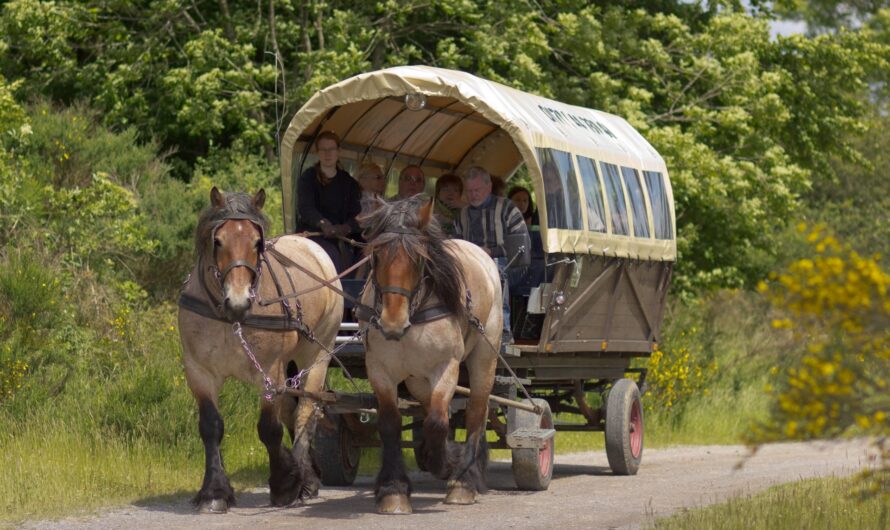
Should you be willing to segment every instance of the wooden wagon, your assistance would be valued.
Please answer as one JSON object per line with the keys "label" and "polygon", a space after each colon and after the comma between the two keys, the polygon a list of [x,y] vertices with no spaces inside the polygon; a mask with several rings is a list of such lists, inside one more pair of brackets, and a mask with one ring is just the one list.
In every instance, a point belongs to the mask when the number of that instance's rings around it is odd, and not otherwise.
{"label": "wooden wagon", "polygon": [[[670,179],[662,157],[628,122],[617,116],[532,95],[463,72],[410,65],[358,75],[317,92],[295,115],[281,141],[281,166],[285,228],[292,232],[296,225],[297,177],[316,160],[310,148],[319,132],[334,131],[341,139],[341,161],[352,174],[362,162],[377,162],[390,177],[410,163],[423,167],[431,191],[436,177],[449,172],[462,175],[467,168],[478,165],[509,183],[529,183],[541,221],[532,231],[531,264],[512,292],[514,344],[503,349],[506,365],[499,368],[488,427],[499,435],[491,446],[512,449],[514,476],[519,489],[547,489],[553,469],[554,431],[604,431],[609,465],[616,474],[635,474],[641,461],[643,445],[643,411],[639,397],[645,389],[646,369],[632,364],[633,359],[647,357],[656,349],[676,252],[675,215]],[[373,395],[339,394],[330,402],[316,442],[325,485],[349,485],[355,477],[360,447],[373,445]],[[364,377],[363,346],[353,336],[359,324],[344,322],[339,341],[346,343],[338,356],[355,376]],[[460,400],[454,399],[453,428],[461,427]],[[554,414],[573,413],[580,421],[556,421]],[[417,404],[405,399],[406,416],[418,411]],[[344,281],[344,289],[356,293],[362,285]],[[419,435],[419,421],[404,427]]]}

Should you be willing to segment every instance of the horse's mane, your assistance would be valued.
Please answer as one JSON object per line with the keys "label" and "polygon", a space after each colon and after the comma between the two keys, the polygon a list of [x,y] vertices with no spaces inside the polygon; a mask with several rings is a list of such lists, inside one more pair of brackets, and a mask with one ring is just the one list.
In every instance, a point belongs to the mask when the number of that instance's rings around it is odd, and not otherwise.
{"label": "horse's mane", "polygon": [[264,233],[268,230],[269,223],[268,219],[262,211],[254,206],[252,196],[242,192],[223,193],[225,205],[220,207],[212,204],[201,213],[195,232],[195,247],[199,261],[212,257],[213,247],[211,236],[216,228],[229,219],[243,219],[248,220],[261,227]]}
{"label": "horse's mane", "polygon": [[375,253],[382,259],[388,262],[400,246],[405,249],[410,259],[416,264],[422,259],[426,261],[425,269],[431,280],[432,293],[437,296],[447,310],[455,314],[462,315],[465,310],[464,288],[465,283],[462,270],[455,255],[446,249],[447,236],[434,217],[421,231],[420,227],[419,208],[425,204],[426,200],[419,196],[387,203],[380,201],[376,210],[359,218],[359,222],[365,227],[365,237],[368,242],[365,252],[367,256]]}

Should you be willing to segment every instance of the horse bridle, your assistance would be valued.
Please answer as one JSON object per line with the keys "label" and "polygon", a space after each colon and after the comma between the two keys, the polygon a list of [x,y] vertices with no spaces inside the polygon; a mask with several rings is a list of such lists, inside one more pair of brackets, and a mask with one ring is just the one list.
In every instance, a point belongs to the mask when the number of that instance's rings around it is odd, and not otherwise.
{"label": "horse bridle", "polygon": [[[409,312],[408,317],[409,323],[420,305],[421,300],[417,298],[418,294],[429,276],[426,273],[426,259],[420,258],[420,277],[413,289],[409,290],[401,287],[390,285],[380,286],[376,277],[376,260],[372,250],[371,259],[370,276],[372,285],[374,288],[374,312],[378,317],[382,311],[382,300],[383,294],[389,293],[403,296],[408,300],[409,308]],[[397,227],[385,229],[387,233],[392,233],[410,235],[419,235],[420,231],[414,228],[405,227],[401,222]]]}
{"label": "horse bridle", "polygon": [[375,269],[375,261],[372,257],[371,264],[371,282],[374,288],[375,294],[374,310],[377,315],[381,314],[382,306],[382,296],[387,293],[400,295],[406,298],[409,304],[409,321],[419,306],[421,301],[417,297],[425,281],[428,277],[425,272],[426,260],[421,259],[420,264],[420,278],[414,288],[410,290],[401,287],[390,285],[380,286],[376,278]]}
{"label": "horse bridle", "polygon": [[[236,214],[231,214],[218,222],[211,232],[210,236],[213,247],[213,263],[207,267],[213,274],[218,283],[218,287],[222,290],[225,279],[230,272],[236,268],[241,267],[245,267],[253,273],[253,281],[250,288],[251,296],[255,296],[256,290],[260,280],[265,251],[265,240],[263,227],[253,220],[251,216]],[[231,220],[247,220],[257,229],[260,235],[260,241],[258,245],[258,255],[256,265],[253,264],[246,260],[234,260],[227,265],[224,270],[220,271],[217,265],[216,233],[224,224]]]}

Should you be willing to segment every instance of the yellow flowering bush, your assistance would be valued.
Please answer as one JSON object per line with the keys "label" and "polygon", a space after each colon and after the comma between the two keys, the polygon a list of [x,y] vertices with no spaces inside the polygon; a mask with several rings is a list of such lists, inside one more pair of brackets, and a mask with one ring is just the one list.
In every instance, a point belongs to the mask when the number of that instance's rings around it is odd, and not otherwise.
{"label": "yellow flowering bush", "polygon": [[650,405],[657,408],[668,409],[678,406],[694,394],[708,392],[705,386],[709,375],[716,370],[716,363],[706,364],[698,343],[694,338],[700,331],[694,326],[680,331],[678,335],[672,338],[668,347],[660,348],[653,352],[648,361],[646,379],[649,389],[646,393]]}
{"label": "yellow flowering bush", "polygon": [[752,430],[750,442],[755,443],[779,439],[805,439],[831,437],[850,434],[873,435],[884,457],[882,469],[869,474],[868,490],[890,492],[890,451],[885,437],[889,434],[890,394],[887,387],[890,373],[890,275],[881,268],[879,256],[865,257],[840,243],[822,227],[809,228],[802,224],[798,229],[804,234],[813,251],[812,257],[798,260],[790,265],[786,271],[770,275],[770,283],[764,282],[757,287],[785,317],[773,320],[772,327],[789,331],[808,345],[799,359],[784,371],[775,370],[778,380],[774,389],[770,389],[773,400],[770,418]]}
{"label": "yellow flowering bush", "polygon": [[29,368],[26,362],[19,360],[6,359],[0,362],[0,403],[10,398],[22,387]]}

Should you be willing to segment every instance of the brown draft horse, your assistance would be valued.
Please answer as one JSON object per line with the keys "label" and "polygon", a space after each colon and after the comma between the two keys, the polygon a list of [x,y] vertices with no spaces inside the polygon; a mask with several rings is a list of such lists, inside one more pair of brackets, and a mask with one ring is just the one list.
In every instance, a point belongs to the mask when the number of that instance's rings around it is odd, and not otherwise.
{"label": "brown draft horse", "polygon": [[[205,447],[205,471],[203,485],[193,501],[202,511],[225,512],[234,501],[234,492],[225,473],[220,447],[225,427],[218,409],[219,392],[225,380],[232,376],[262,389],[258,435],[268,450],[270,466],[269,482],[272,505],[281,506],[317,493],[320,480],[309,453],[316,425],[316,409],[314,401],[301,397],[298,406],[292,397],[280,396],[269,400],[273,389],[284,385],[286,374],[301,370],[301,388],[315,392],[322,391],[330,358],[321,346],[332,347],[343,313],[343,299],[328,288],[311,289],[319,283],[307,277],[306,270],[323,279],[336,277],[334,265],[320,246],[300,236],[284,236],[268,242],[263,239],[268,222],[261,210],[266,196],[262,189],[253,197],[243,193],[222,194],[215,186],[211,192],[211,204],[201,215],[196,232],[197,262],[183,288],[180,299],[179,326],[186,380],[199,406],[199,431]],[[305,291],[311,291],[281,303],[263,304],[259,302]],[[282,443],[284,422],[294,438],[290,451]],[[315,340],[307,338],[310,329]]]}
{"label": "brown draft horse", "polygon": [[[486,491],[484,472],[487,462],[487,446],[485,439],[489,395],[493,385],[503,320],[499,273],[493,260],[479,247],[463,240],[448,240],[433,217],[433,204],[416,197],[388,204],[382,203],[377,210],[361,219],[369,242],[366,252],[372,257],[372,271],[361,302],[375,309],[366,337],[366,364],[368,377],[378,401],[378,427],[383,446],[382,467],[376,480],[375,491],[378,513],[411,513],[411,485],[405,471],[400,444],[402,424],[397,402],[397,387],[403,380],[408,389],[424,408],[423,439],[418,454],[425,468],[439,478],[447,480],[446,504],[473,504],[477,494]],[[457,384],[461,362],[466,362],[471,392],[466,412],[467,443],[459,444],[449,439],[449,406]],[[473,323],[476,319],[483,325],[487,339]]]}

